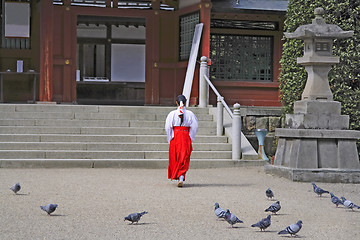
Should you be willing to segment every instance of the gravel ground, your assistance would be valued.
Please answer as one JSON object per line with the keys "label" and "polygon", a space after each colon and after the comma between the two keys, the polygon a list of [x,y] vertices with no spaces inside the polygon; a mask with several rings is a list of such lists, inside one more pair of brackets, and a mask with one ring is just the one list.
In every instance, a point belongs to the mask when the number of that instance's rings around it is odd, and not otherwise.
{"label": "gravel ground", "polygon": [[[176,182],[167,180],[167,170],[163,169],[16,169],[0,169],[0,239],[277,239],[285,239],[289,236],[278,235],[277,232],[298,220],[303,220],[303,226],[297,238],[316,239],[360,239],[360,210],[351,211],[341,207],[337,208],[332,204],[328,193],[319,198],[313,191],[310,183],[292,182],[286,179],[265,174],[262,167],[244,167],[227,169],[190,169],[183,188],[176,188]],[[332,192],[339,197],[344,196],[360,206],[360,184],[347,184],[317,183],[320,187]],[[276,200],[280,200],[282,208],[277,215],[272,215],[272,225],[264,232],[250,226],[266,216],[265,209]],[[222,208],[230,210],[245,223],[237,224],[232,229],[226,221],[216,219],[213,208],[216,201]],[[132,212],[148,211],[137,224],[132,225],[123,218]],[[48,216],[39,206],[56,202],[59,206],[52,216]],[[16,182],[20,182],[22,188],[17,196],[9,188]],[[269,201],[265,195],[265,191],[269,186],[274,191],[275,199]]]}

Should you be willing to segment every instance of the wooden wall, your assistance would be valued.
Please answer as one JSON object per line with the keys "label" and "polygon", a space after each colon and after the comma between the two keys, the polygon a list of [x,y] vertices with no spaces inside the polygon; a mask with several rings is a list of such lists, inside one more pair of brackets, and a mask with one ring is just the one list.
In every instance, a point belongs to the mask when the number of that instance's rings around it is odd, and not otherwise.
{"label": "wooden wall", "polygon": [[[38,73],[40,69],[39,64],[39,56],[40,58],[39,49],[40,30],[39,27],[40,17],[38,4],[36,4],[36,0],[32,0],[31,5],[31,48],[29,49],[0,48],[0,72],[4,72],[8,70],[8,69],[16,73],[17,60],[23,60],[23,71],[33,70]],[[33,89],[33,77],[28,75],[8,75],[3,77],[4,79],[3,85],[4,102],[25,102],[33,99],[32,93]],[[37,90],[39,84],[39,80],[37,77]],[[36,99],[38,99],[38,90],[36,95]]]}
{"label": "wooden wall", "polygon": [[[262,12],[249,14],[249,13],[218,13],[212,13],[211,18],[222,19],[244,20],[257,21],[264,21],[279,22],[278,30],[272,31],[257,30],[211,29],[211,33],[233,34],[244,35],[254,35],[269,36],[273,37],[273,82],[236,81],[213,81],[213,83],[220,93],[224,97],[226,102],[230,105],[237,103],[248,106],[281,106],[278,79],[280,72],[280,62],[282,51],[283,22],[286,16],[277,14],[270,14]],[[210,104],[216,105],[216,97],[211,90],[209,100]]]}
{"label": "wooden wall", "polygon": [[[77,16],[82,15],[107,16],[137,18],[144,18],[146,22],[146,53],[145,76],[145,105],[174,105],[176,96],[182,92],[187,66],[187,61],[179,61],[178,57],[179,33],[179,17],[200,10],[200,19],[204,24],[203,37],[200,48],[200,55],[209,56],[210,27],[210,18],[217,17],[258,20],[263,19],[275,20],[281,23],[280,30],[274,34],[274,81],[267,83],[214,81],[214,84],[225,98],[229,105],[238,102],[243,105],[266,106],[280,106],[278,82],[277,81],[280,69],[282,26],[283,16],[264,14],[251,14],[219,13],[215,16],[211,11],[211,0],[202,0],[197,4],[175,11],[161,11],[155,3],[159,3],[159,0],[154,1],[154,9],[148,10],[125,9],[70,6],[70,1],[65,1],[63,6],[52,5],[52,1],[39,1],[33,0],[37,3],[32,8],[32,46],[31,50],[0,49],[0,67],[2,71],[16,65],[16,60],[20,58],[24,59],[24,70],[30,68],[40,72],[39,97],[40,101],[77,102],[76,89],[76,52],[77,38],[76,34]],[[194,76],[193,86],[190,101],[190,105],[198,104],[198,70],[199,64],[197,64]],[[210,90],[210,104],[216,104],[216,98]],[[31,94],[30,84],[28,90]]]}

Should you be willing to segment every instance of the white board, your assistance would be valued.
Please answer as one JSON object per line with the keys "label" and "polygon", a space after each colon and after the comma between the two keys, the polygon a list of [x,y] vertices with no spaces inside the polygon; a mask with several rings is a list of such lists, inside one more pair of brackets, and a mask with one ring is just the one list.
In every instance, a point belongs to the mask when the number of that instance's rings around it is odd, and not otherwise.
{"label": "white board", "polygon": [[30,37],[30,5],[29,3],[17,2],[5,2],[5,37],[28,38]]}
{"label": "white board", "polygon": [[194,73],[195,69],[196,61],[200,43],[203,26],[203,23],[200,23],[196,25],[190,54],[188,64],[185,80],[183,89],[183,93],[182,94],[187,98],[186,107],[190,106],[189,105],[189,100],[192,87]]}

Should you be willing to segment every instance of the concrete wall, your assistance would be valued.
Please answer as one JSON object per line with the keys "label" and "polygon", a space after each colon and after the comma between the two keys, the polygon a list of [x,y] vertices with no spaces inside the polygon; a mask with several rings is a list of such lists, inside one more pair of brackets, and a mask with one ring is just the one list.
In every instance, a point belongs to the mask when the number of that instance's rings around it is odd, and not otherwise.
{"label": "concrete wall", "polygon": [[258,150],[258,141],[256,136],[254,132],[255,129],[267,129],[269,132],[265,139],[265,151],[268,157],[270,158],[275,155],[276,150],[276,146],[275,129],[283,126],[283,122],[281,117],[282,113],[281,107],[243,107],[246,115],[242,117],[242,131],[248,139],[249,141],[256,151]]}

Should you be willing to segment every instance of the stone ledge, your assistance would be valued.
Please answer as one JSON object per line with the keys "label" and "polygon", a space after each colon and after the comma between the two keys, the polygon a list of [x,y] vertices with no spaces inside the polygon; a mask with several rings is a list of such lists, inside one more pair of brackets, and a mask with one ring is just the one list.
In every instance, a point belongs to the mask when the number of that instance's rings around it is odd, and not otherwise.
{"label": "stone ledge", "polygon": [[337,115],[341,115],[341,103],[336,101],[316,101],[306,100],[302,100],[300,101],[296,101],[294,104],[294,113],[311,114],[325,114],[332,115],[330,114]]}
{"label": "stone ledge", "polygon": [[293,181],[304,182],[317,182],[340,183],[360,183],[360,170],[346,169],[331,169],[327,168],[313,169],[297,169],[279,166],[276,166],[267,164],[265,167],[265,173],[275,175],[289,179]]}
{"label": "stone ledge", "polygon": [[349,115],[338,115],[316,114],[310,114],[296,113],[294,114],[287,114],[285,121],[285,127],[296,129],[328,129],[341,130],[345,130],[349,129]]}
{"label": "stone ledge", "polygon": [[292,138],[322,138],[320,139],[326,138],[335,139],[333,138],[340,139],[353,139],[355,140],[360,138],[360,131],[352,130],[336,130],[314,129],[296,129],[280,128],[276,128],[275,131],[275,136],[279,137]]}
{"label": "stone ledge", "polygon": [[[9,168],[13,169],[18,168],[127,168],[150,169],[167,169],[168,165],[168,159],[46,159],[48,160],[40,159],[2,159],[0,162],[0,168]],[[235,167],[262,166],[266,163],[262,160],[242,160],[206,159],[190,159],[190,169],[226,168]]]}

